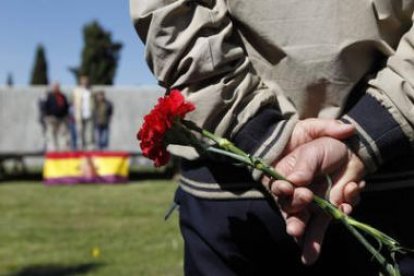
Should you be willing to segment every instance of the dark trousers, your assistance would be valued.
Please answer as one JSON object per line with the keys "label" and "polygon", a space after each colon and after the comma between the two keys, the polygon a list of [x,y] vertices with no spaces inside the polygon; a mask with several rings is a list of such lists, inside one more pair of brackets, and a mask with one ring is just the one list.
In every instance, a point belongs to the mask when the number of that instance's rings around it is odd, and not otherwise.
{"label": "dark trousers", "polygon": [[[209,200],[197,198],[178,188],[176,195],[176,201],[180,206],[180,225],[185,244],[185,275],[212,275],[216,276],[239,275],[359,275],[364,276],[379,275],[378,267],[373,259],[365,250],[340,224],[332,223],[328,231],[322,250],[322,254],[316,264],[306,267],[300,263],[300,250],[297,244],[285,233],[285,225],[280,213],[273,203],[264,199],[246,200]],[[414,189],[402,189],[393,191],[368,193],[363,195],[361,203],[354,213],[354,217],[370,224],[384,231],[400,241],[405,245],[414,248],[413,237],[414,232],[413,211]],[[406,257],[400,261],[402,275],[414,275],[414,266],[411,257]]]}

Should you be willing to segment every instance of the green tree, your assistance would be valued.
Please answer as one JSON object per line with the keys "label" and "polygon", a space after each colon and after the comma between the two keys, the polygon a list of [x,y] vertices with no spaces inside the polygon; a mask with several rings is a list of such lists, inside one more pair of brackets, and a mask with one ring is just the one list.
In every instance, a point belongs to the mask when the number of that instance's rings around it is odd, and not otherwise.
{"label": "green tree", "polygon": [[88,76],[91,84],[112,85],[116,73],[121,48],[122,50],[122,43],[118,42],[112,42],[111,33],[103,29],[97,21],[94,21],[84,26],[83,32],[84,42],[84,47],[82,51],[82,58],[81,65],[78,67],[69,69],[75,74],[77,80],[80,75],[84,75]]}
{"label": "green tree", "polygon": [[38,45],[37,49],[36,50],[34,66],[32,72],[30,84],[33,85],[47,85],[48,83],[48,78],[47,73],[48,69],[45,52],[43,45]]}

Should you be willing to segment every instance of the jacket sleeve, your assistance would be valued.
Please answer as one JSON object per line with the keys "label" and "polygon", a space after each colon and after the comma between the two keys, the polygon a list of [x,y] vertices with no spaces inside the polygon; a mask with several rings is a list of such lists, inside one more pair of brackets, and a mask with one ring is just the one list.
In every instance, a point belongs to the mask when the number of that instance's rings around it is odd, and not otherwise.
{"label": "jacket sleeve", "polygon": [[[204,128],[231,139],[250,153],[260,157],[268,162],[273,162],[285,147],[297,119],[294,114],[282,117],[276,99],[277,92],[267,86],[257,75],[251,65],[229,14],[224,0],[130,0],[131,15],[137,32],[144,43],[146,59],[151,70],[162,86],[179,88],[189,100],[197,106],[196,110],[188,118]],[[259,171],[252,173],[256,179],[260,177]]]}
{"label": "jacket sleeve", "polygon": [[351,144],[367,166],[369,172],[373,172],[382,164],[386,161],[389,161],[398,156],[412,152],[414,140],[414,27],[412,27],[401,39],[396,50],[388,59],[386,65],[369,84],[367,92],[349,112],[344,116],[344,120],[352,122],[357,128],[358,136]]}

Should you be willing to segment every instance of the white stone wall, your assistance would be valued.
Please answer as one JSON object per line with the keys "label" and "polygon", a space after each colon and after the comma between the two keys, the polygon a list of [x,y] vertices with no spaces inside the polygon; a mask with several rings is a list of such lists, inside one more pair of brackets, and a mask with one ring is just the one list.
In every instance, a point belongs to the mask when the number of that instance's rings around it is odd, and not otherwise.
{"label": "white stone wall", "polygon": [[[37,152],[42,151],[44,146],[44,139],[39,121],[38,100],[49,88],[40,86],[38,87],[0,87],[0,154],[8,152],[18,153]],[[162,88],[151,86],[127,87],[100,87],[93,87],[92,91],[105,90],[108,99],[113,102],[114,112],[112,119],[109,149],[113,150],[120,150],[134,152],[139,150],[135,135],[142,121],[143,116],[150,110],[157,100],[165,92]],[[73,87],[62,87],[62,91],[70,98]]]}

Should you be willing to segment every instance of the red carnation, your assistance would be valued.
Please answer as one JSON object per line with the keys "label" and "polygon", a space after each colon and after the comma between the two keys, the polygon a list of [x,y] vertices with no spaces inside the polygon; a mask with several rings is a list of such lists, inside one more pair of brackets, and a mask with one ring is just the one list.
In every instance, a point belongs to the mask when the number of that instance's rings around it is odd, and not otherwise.
{"label": "red carnation", "polygon": [[168,95],[158,99],[158,102],[152,110],[144,118],[144,122],[137,135],[137,139],[140,140],[140,145],[143,155],[154,161],[154,165],[157,167],[167,164],[170,158],[170,154],[166,151],[165,136],[168,130],[172,128],[175,120],[177,118],[183,119],[187,113],[192,111],[196,108],[192,103],[186,102],[179,90],[175,89]]}

